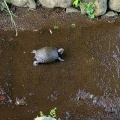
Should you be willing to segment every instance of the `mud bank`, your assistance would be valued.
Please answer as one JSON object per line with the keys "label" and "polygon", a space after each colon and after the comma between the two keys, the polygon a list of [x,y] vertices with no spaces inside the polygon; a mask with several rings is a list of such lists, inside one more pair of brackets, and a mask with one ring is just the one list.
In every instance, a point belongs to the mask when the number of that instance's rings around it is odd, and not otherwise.
{"label": "mud bank", "polygon": [[[80,13],[65,13],[65,9],[61,8],[50,9],[42,8],[42,7],[34,11],[30,10],[27,9],[29,8],[18,8],[18,7],[14,10],[16,17],[14,17],[15,23],[16,21],[16,26],[18,30],[39,30],[43,28],[53,28],[53,26],[57,25],[62,28],[65,28],[70,26],[70,24],[76,23],[82,25],[88,26],[94,24],[99,23],[103,24],[103,20],[106,24],[107,21],[113,23],[115,20],[111,18],[103,19],[97,19],[99,18],[91,19],[87,18],[87,15],[86,17]],[[0,29],[3,30],[12,30],[15,28],[11,26],[10,16],[5,12],[3,10],[0,14]]]}

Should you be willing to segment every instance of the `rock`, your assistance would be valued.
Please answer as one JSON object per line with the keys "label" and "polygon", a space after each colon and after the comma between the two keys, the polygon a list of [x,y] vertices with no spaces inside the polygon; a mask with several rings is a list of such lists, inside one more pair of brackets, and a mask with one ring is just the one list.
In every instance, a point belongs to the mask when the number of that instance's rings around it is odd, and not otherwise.
{"label": "rock", "polygon": [[84,7],[81,3],[79,6],[81,11],[81,14],[86,14]]}
{"label": "rock", "polygon": [[40,3],[45,7],[50,8],[59,7],[66,8],[71,6],[74,0],[39,0]]}
{"label": "rock", "polygon": [[107,0],[95,0],[95,10],[94,15],[96,16],[100,16],[106,13],[107,7]]}
{"label": "rock", "polygon": [[33,120],[57,120],[55,118],[49,117],[38,117]]}
{"label": "rock", "polygon": [[74,8],[70,7],[68,8],[66,8],[66,13],[71,13],[80,12],[80,11]]}
{"label": "rock", "polygon": [[118,13],[111,11],[109,11],[101,17],[105,18],[112,17],[117,17],[118,15]]}
{"label": "rock", "polygon": [[36,4],[34,0],[7,0],[5,1],[19,7],[29,7],[31,9],[36,9]]}
{"label": "rock", "polygon": [[95,0],[82,0],[85,2],[95,2]]}
{"label": "rock", "polygon": [[117,11],[115,12],[120,12],[120,0],[109,0],[109,8],[112,10]]}

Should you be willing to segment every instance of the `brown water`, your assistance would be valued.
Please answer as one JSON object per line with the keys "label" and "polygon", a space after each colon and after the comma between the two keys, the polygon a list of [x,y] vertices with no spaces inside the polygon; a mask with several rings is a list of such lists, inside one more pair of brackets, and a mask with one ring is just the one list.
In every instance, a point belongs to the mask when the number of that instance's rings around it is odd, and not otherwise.
{"label": "brown water", "polygon": [[[119,98],[120,94],[120,37],[120,20],[118,20],[114,23],[104,22],[99,22],[96,24],[91,24],[82,26],[80,23],[75,23],[78,25],[74,28],[69,27],[61,28],[55,30],[51,28],[52,34],[50,33],[49,28],[44,28],[39,31],[19,31],[19,35],[15,37],[15,33],[12,31],[0,31],[0,87],[7,93],[0,93],[0,95],[5,97],[5,99],[0,98],[1,105],[0,106],[0,120],[33,120],[38,114],[39,116],[39,111],[43,111],[45,114],[49,114],[49,112],[52,108],[57,107],[57,116],[64,120],[69,120],[102,119],[106,119],[110,120],[120,119],[119,112],[120,106],[120,102]],[[65,49],[63,57],[65,61],[61,62],[57,61],[49,64],[41,64],[36,67],[33,66],[34,56],[31,52],[34,49],[38,49],[45,46],[51,46],[59,48],[63,47]],[[25,97],[27,105],[20,106],[15,104],[16,102],[16,98],[22,98]],[[94,95],[93,99],[90,98],[91,94]],[[97,98],[97,101],[94,100]]]}

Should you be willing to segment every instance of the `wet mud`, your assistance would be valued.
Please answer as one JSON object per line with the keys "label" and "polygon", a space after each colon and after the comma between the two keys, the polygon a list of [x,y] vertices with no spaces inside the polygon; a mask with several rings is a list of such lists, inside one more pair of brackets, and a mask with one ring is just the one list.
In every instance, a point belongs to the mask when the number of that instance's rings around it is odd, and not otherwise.
{"label": "wet mud", "polygon": [[[100,119],[107,120],[120,119],[119,111],[120,109],[120,45],[120,19],[112,20],[90,20],[86,18],[76,17],[79,15],[67,15],[67,17],[64,15],[57,15],[56,19],[50,18],[45,22],[45,26],[43,25],[41,29],[31,30],[19,30],[18,33],[19,33],[17,37],[15,35],[15,31],[8,31],[1,30],[0,33],[0,100],[0,119],[3,120],[28,120],[26,119],[33,120],[42,110],[45,114],[49,114],[49,112],[52,108],[57,107],[57,116],[64,120],[93,120]],[[64,62],[56,61],[52,63],[46,64],[41,64],[37,67],[33,66],[34,56],[31,52],[35,49],[39,49],[45,46],[50,46],[60,48],[64,48],[65,50],[62,57],[65,61]],[[52,27],[57,24],[59,27],[57,30]],[[76,24],[75,28],[71,27],[72,23]],[[65,22],[63,19],[65,16]]]}

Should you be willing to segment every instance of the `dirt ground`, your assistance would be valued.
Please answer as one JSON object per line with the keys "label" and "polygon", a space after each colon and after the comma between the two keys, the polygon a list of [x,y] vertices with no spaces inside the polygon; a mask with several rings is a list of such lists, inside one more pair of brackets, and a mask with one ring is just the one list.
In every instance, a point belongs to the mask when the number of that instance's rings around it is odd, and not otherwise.
{"label": "dirt ground", "polygon": [[[18,35],[16,38],[14,29],[11,25],[9,16],[4,12],[0,13],[0,74],[0,120],[33,120],[42,110],[45,114],[49,114],[49,112],[52,108],[57,107],[57,116],[64,120],[114,120],[120,120],[119,110],[120,112],[120,71],[119,73],[120,65],[120,18],[115,19],[111,18],[107,19],[100,19],[96,18],[92,20],[78,13],[65,14],[65,9],[58,8],[54,9],[50,9],[40,8],[35,11],[30,11],[26,8],[16,8],[15,13],[16,17],[15,20],[17,27],[18,31]],[[48,64],[41,64],[37,67],[33,66],[34,56],[31,52],[32,50],[37,49],[44,47],[45,46],[51,46],[59,48],[63,47],[65,49],[64,53],[61,57],[65,60],[64,62],[56,61],[52,63]],[[58,26],[58,29],[54,29],[54,26]],[[75,27],[71,26],[75,23]]]}
{"label": "dirt ground", "polygon": [[[17,8],[13,10],[16,17],[14,17],[15,23],[16,21],[17,29],[20,30],[34,30],[39,29],[39,30],[43,28],[54,27],[52,26],[57,25],[64,28],[65,27],[69,27],[69,25],[75,22],[78,22],[83,25],[89,25],[89,23],[94,24],[100,22],[104,20],[105,21],[114,22],[114,19],[100,19],[96,18],[93,20],[86,17],[83,17],[85,16],[80,14],[82,13],[65,13],[65,9],[61,8],[48,9],[46,8],[41,7],[36,10],[30,10],[27,8],[21,8],[15,7]],[[0,28],[5,30],[11,30],[15,28],[13,27],[12,27],[9,15],[4,11],[1,11],[0,14]]]}

